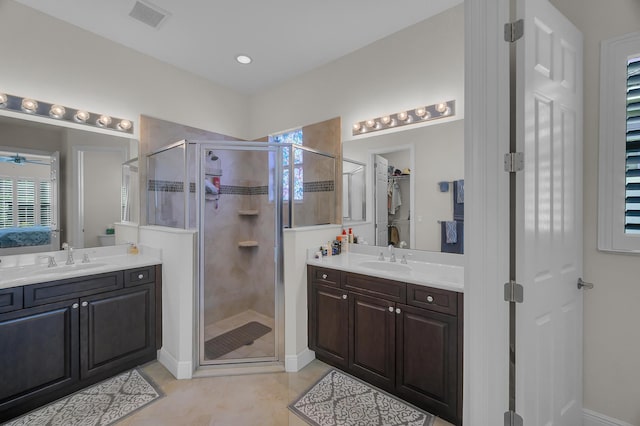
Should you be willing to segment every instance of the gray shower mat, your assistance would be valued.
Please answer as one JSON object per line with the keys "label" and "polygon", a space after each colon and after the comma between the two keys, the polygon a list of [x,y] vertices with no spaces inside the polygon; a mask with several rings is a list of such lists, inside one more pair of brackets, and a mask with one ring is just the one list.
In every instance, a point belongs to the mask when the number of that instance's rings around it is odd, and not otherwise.
{"label": "gray shower mat", "polygon": [[239,327],[211,339],[205,342],[205,355],[207,359],[216,359],[243,346],[252,344],[257,339],[272,331],[270,327],[255,321],[253,321]]}

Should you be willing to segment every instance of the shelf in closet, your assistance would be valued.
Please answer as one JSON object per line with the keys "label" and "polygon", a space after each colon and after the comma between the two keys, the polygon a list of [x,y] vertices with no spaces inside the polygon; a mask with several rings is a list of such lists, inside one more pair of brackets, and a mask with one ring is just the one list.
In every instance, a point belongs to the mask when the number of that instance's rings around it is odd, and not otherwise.
{"label": "shelf in closet", "polygon": [[245,209],[243,210],[238,210],[238,215],[243,216],[256,216],[260,213],[259,212],[258,210],[249,209]]}
{"label": "shelf in closet", "polygon": [[259,247],[258,246],[258,242],[256,241],[251,240],[248,240],[244,241],[239,241],[238,243],[238,247],[243,248]]}

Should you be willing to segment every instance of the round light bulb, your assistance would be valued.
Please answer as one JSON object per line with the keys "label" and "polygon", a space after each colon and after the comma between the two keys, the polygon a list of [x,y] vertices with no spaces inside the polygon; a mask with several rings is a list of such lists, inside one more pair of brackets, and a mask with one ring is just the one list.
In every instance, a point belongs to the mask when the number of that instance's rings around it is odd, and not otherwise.
{"label": "round light bulb", "polygon": [[444,113],[447,108],[447,104],[445,103],[437,103],[435,107],[436,111],[440,113]]}
{"label": "round light bulb", "polygon": [[53,118],[58,119],[59,119],[63,118],[66,112],[66,110],[63,106],[59,105],[53,105],[50,109],[49,115]]}
{"label": "round light bulb", "polygon": [[253,61],[252,58],[247,55],[242,54],[236,56],[236,61],[239,63],[244,65],[249,64]]}
{"label": "round light bulb", "polygon": [[405,111],[397,113],[397,116],[399,120],[403,121],[407,120],[408,116],[408,113]]}
{"label": "round light bulb", "polygon": [[384,125],[388,125],[391,121],[391,117],[388,115],[381,117],[381,121]]}
{"label": "round light bulb", "polygon": [[90,118],[90,114],[86,111],[80,110],[78,110],[74,116],[74,120],[80,123],[84,123]]}
{"label": "round light bulb", "polygon": [[8,101],[8,96],[4,93],[0,93],[0,107],[4,107],[7,105]]}
{"label": "round light bulb", "polygon": [[118,124],[118,129],[125,131],[130,130],[132,127],[132,123],[130,120],[122,119]]}
{"label": "round light bulb", "polygon": [[21,109],[25,112],[29,113],[33,113],[37,112],[38,104],[35,100],[26,98],[24,100],[23,98],[21,105]]}
{"label": "round light bulb", "polygon": [[96,120],[96,124],[101,127],[105,127],[111,124],[112,120],[110,116],[106,115],[102,115]]}
{"label": "round light bulb", "polygon": [[371,119],[369,120],[367,120],[366,123],[365,123],[368,128],[374,128],[376,124],[376,121]]}
{"label": "round light bulb", "polygon": [[362,125],[358,122],[359,123],[354,123],[352,129],[353,127],[353,131],[357,131],[360,130],[361,126]]}
{"label": "round light bulb", "polygon": [[416,116],[421,118],[425,116],[427,112],[426,108],[422,107],[419,107],[415,109],[415,114]]}

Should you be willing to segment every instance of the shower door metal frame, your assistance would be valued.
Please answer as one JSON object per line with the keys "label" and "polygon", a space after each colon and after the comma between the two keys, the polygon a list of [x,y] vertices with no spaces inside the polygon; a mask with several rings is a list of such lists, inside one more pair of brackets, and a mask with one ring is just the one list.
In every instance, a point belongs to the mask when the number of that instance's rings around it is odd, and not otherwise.
{"label": "shower door metal frame", "polygon": [[[198,289],[196,293],[198,310],[197,327],[197,367],[267,366],[283,362],[284,350],[284,292],[283,269],[283,258],[282,187],[282,172],[283,164],[281,152],[287,144],[275,143],[228,141],[186,141],[190,144],[196,144],[197,170],[197,182],[195,186],[197,203],[196,218],[198,233]],[[229,359],[225,360],[206,360],[204,354],[204,223],[203,219],[205,206],[202,188],[205,175],[205,169],[202,161],[204,152],[210,150],[259,151],[275,153],[274,187],[275,219],[275,241],[274,254],[275,272],[274,276],[275,294],[274,300],[275,352],[273,357]]]}

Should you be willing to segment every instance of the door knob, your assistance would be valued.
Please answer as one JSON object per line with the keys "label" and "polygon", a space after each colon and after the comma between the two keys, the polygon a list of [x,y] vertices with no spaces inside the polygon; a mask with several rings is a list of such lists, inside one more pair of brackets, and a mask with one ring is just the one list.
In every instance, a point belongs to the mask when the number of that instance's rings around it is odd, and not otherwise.
{"label": "door knob", "polygon": [[347,299],[347,295],[345,294],[343,295],[342,296],[343,299]]}
{"label": "door knob", "polygon": [[389,312],[393,312],[394,310],[394,308],[392,307],[390,307],[388,308]]}
{"label": "door knob", "polygon": [[428,301],[426,302],[433,303],[434,299],[433,296],[429,295],[430,296],[427,296],[426,300]]}
{"label": "door knob", "polygon": [[401,313],[401,309],[400,308],[396,308],[396,314],[400,314]]}
{"label": "door knob", "polygon": [[77,303],[73,303],[72,307],[73,309],[77,309],[79,306],[79,304]]}
{"label": "door knob", "polygon": [[325,279],[326,281],[327,275],[328,274],[323,274],[322,277],[322,279]]}
{"label": "door knob", "polygon": [[578,289],[582,289],[583,287],[587,289],[593,289],[594,285],[595,284],[583,281],[581,277],[579,279],[578,277],[577,287]]}
{"label": "door knob", "polygon": [[88,302],[87,301],[83,301],[81,305],[83,307],[84,307],[88,306]]}

